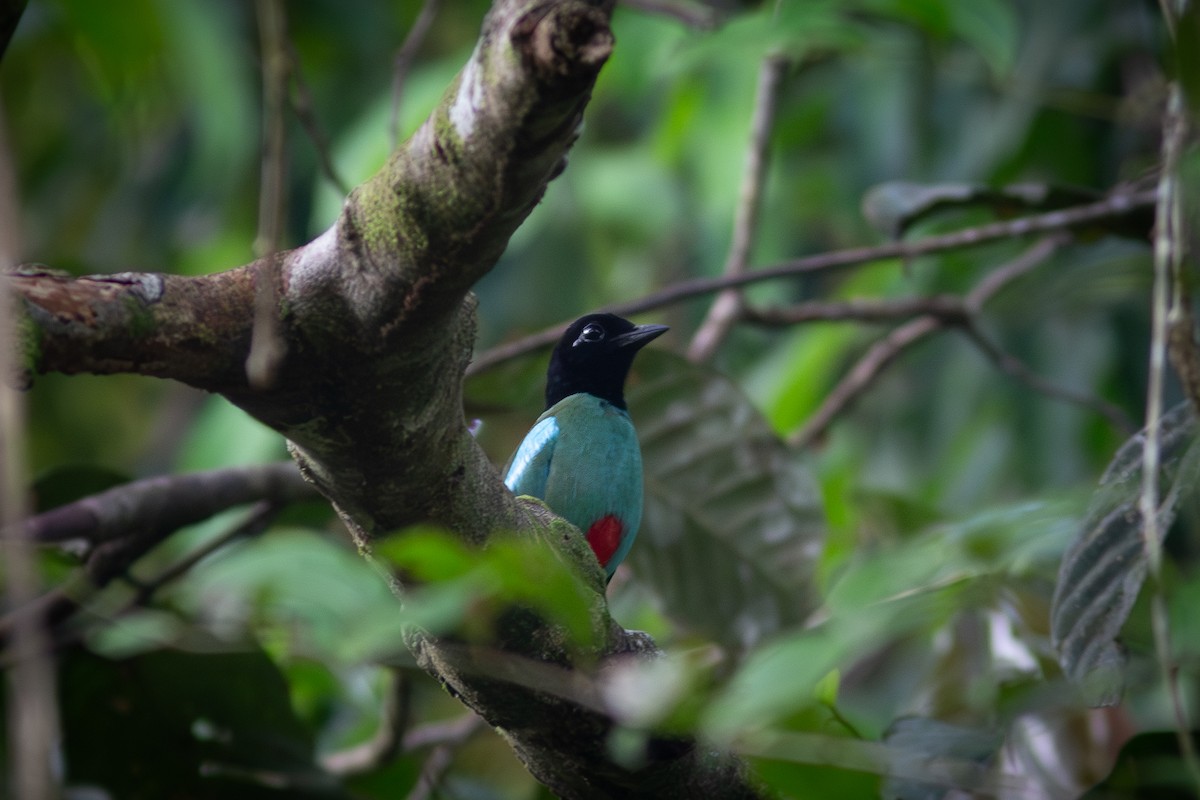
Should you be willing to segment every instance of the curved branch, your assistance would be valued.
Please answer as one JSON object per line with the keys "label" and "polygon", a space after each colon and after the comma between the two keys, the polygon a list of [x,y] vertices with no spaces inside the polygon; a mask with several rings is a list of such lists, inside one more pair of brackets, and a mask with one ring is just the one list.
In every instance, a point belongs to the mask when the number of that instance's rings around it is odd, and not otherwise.
{"label": "curved branch", "polygon": [[[968,248],[1001,240],[1089,226],[1135,215],[1154,205],[1156,196],[1152,190],[1140,191],[1118,191],[1097,202],[1051,212],[992,223],[908,242],[894,242],[872,247],[860,247],[803,257],[743,274],[685,280],[635,301],[608,306],[604,310],[627,316],[671,305],[705,295],[762,281],[784,279],[890,259],[910,259],[925,255]],[[493,368],[504,362],[551,345],[559,338],[568,323],[564,322],[505,344],[494,347],[479,355],[471,364],[468,374],[475,375]]]}
{"label": "curved branch", "polygon": [[938,331],[967,324],[986,302],[1011,282],[1040,265],[1070,238],[1064,231],[1055,231],[1034,244],[1018,257],[986,275],[963,299],[959,307],[950,309],[950,315],[942,315],[938,306],[932,305],[925,313],[906,322],[875,343],[855,364],[850,371],[833,389],[803,426],[788,437],[788,444],[801,448],[808,446],[823,434],[838,416],[854,403],[905,350]]}
{"label": "curved branch", "polygon": [[[723,270],[724,275],[737,275],[747,272],[763,198],[770,152],[769,145],[775,117],[780,85],[791,61],[788,57],[776,54],[765,58],[760,66],[749,144],[747,150],[729,250]],[[742,294],[731,288],[719,294],[709,309],[704,321],[696,331],[688,348],[688,358],[694,362],[703,362],[711,358],[721,343],[728,335],[744,306]]]}
{"label": "curved branch", "polygon": [[24,525],[27,537],[41,543],[58,543],[80,539],[94,546],[128,537],[138,532],[161,538],[187,525],[202,521],[235,506],[261,501],[282,505],[317,498],[316,492],[301,477],[293,463],[281,462],[268,465],[230,468],[180,475],[162,476],[131,482],[44,512],[27,520]]}

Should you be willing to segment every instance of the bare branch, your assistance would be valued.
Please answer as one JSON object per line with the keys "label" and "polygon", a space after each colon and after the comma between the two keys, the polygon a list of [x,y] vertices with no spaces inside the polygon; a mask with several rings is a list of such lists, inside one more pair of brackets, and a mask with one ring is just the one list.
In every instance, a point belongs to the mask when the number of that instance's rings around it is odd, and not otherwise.
{"label": "bare branch", "polygon": [[620,0],[621,5],[646,13],[669,17],[697,30],[711,30],[717,27],[720,20],[717,12],[713,7],[700,3],[694,3],[687,0]]}
{"label": "bare branch", "polygon": [[[1182,210],[1182,186],[1180,162],[1189,133],[1188,118],[1181,85],[1176,82],[1171,85],[1162,125],[1162,170],[1157,189],[1157,221],[1154,239],[1154,279],[1152,297],[1152,324],[1145,420],[1145,444],[1142,454],[1142,482],[1138,503],[1142,524],[1143,547],[1151,590],[1151,618],[1156,662],[1173,709],[1176,737],[1183,761],[1194,788],[1200,791],[1200,760],[1191,733],[1191,726],[1179,682],[1178,669],[1170,634],[1165,588],[1162,576],[1162,540],[1167,532],[1160,523],[1159,469],[1161,452],[1160,431],[1162,419],[1167,352],[1171,335],[1171,289],[1176,275],[1182,272],[1185,225]],[[1174,21],[1167,1],[1163,0],[1163,9],[1174,37]]]}
{"label": "bare branch", "polygon": [[[1153,205],[1155,198],[1153,190],[1115,193],[1100,201],[1057,211],[998,222],[909,242],[893,242],[878,246],[854,248],[806,257],[740,275],[693,279],[680,282],[638,300],[611,306],[604,309],[623,315],[634,315],[726,289],[739,287],[762,281],[782,279],[890,259],[911,259],[919,256],[968,248],[1000,240],[1070,229],[1128,216]],[[468,370],[468,375],[475,375],[530,352],[552,345],[559,338],[568,323],[564,322],[506,344],[492,348],[477,357]]]}
{"label": "bare branch", "polygon": [[[789,444],[802,448],[810,445],[825,432],[835,419],[854,403],[905,350],[936,332],[954,326],[961,326],[967,318],[961,308],[947,317],[930,313],[917,317],[897,328],[873,345],[856,363],[799,430],[788,437]],[[991,298],[1002,288],[1045,261],[1067,238],[1060,230],[1034,244],[1019,257],[986,276],[965,298],[963,306],[969,314],[977,314],[984,301]]]}
{"label": "bare branch", "polygon": [[[372,738],[355,747],[329,754],[321,759],[322,766],[326,771],[343,776],[359,774],[378,768],[393,759],[402,746],[406,750],[410,749],[406,733],[411,717],[412,680],[399,668],[388,669],[388,685],[378,729]],[[479,719],[474,713],[467,713],[466,718]]]}
{"label": "bare branch", "polygon": [[[259,26],[263,96],[263,141],[260,185],[258,231],[254,244],[255,254],[261,258],[272,255],[280,249],[284,229],[287,164],[285,112],[290,63],[287,51],[286,18],[282,0],[257,0],[256,7]],[[278,371],[286,354],[287,344],[283,337],[278,313],[280,274],[280,261],[269,257],[258,272],[255,296],[255,312],[250,351],[245,363],[248,380],[253,389],[269,389],[274,385]]]}
{"label": "bare branch", "polygon": [[484,719],[471,715],[455,721],[458,735],[452,738],[446,738],[434,747],[422,767],[418,781],[408,796],[408,800],[426,800],[437,795],[437,789],[445,773],[449,768],[457,751],[484,726]]}
{"label": "bare branch", "polygon": [[[12,796],[34,800],[50,800],[59,794],[52,768],[56,742],[58,714],[54,662],[49,656],[49,642],[42,613],[23,614],[13,627],[11,637],[13,660],[6,673],[6,722],[10,767],[7,771]],[[39,576],[33,551],[20,526],[28,506],[26,466],[25,405],[23,396],[8,385],[8,379],[17,373],[16,352],[10,343],[18,340],[13,300],[0,282],[0,547],[4,568],[4,598],[8,607],[19,608],[35,600],[39,591]],[[6,122],[0,105],[0,272],[11,267],[17,256],[19,226],[16,217],[15,174],[11,164]],[[0,31],[0,51],[6,45],[11,31]]]}
{"label": "bare branch", "polygon": [[482,720],[476,714],[468,713],[457,718],[445,721],[433,722],[416,727],[405,735],[403,741],[403,748],[406,752],[428,747],[457,742],[471,735]]}
{"label": "bare branch", "polygon": [[299,56],[293,43],[289,37],[286,44],[292,88],[291,99],[292,109],[312,143],[321,170],[326,179],[344,196],[349,194],[350,188],[338,172],[332,158],[329,138],[317,118],[311,91],[304,77]]}
{"label": "bare branch", "polygon": [[952,295],[888,299],[878,299],[866,298],[847,301],[810,301],[788,306],[761,308],[747,305],[741,317],[746,322],[769,327],[782,327],[819,321],[887,322],[924,315],[936,316],[948,322],[967,317],[968,311],[963,299]]}
{"label": "bare branch", "polygon": [[1102,399],[1054,384],[1033,372],[1027,365],[1001,348],[987,337],[972,320],[968,320],[959,327],[972,343],[976,345],[1002,372],[1025,384],[1033,390],[1050,398],[1078,406],[1106,418],[1115,429],[1128,436],[1137,432],[1138,427],[1119,407]]}
{"label": "bare branch", "polygon": [[13,35],[27,5],[27,0],[5,0],[0,5],[0,60],[2,60]]}
{"label": "bare branch", "polygon": [[[769,160],[769,147],[781,83],[791,61],[782,55],[772,55],[765,58],[760,66],[750,138],[746,153],[730,245],[723,271],[728,276],[741,274],[747,271],[765,188],[765,181]],[[719,294],[692,339],[687,358],[694,362],[702,362],[710,359],[736,322],[743,304],[741,292],[728,288]]]}
{"label": "bare branch", "polygon": [[155,377],[170,378],[211,391],[233,391],[247,388],[245,366],[254,315],[255,265],[205,277],[184,277],[145,272],[76,277],[31,265],[0,276],[0,285],[14,292],[24,304],[26,368],[29,372],[98,373],[134,372]]}
{"label": "bare branch", "polygon": [[397,52],[393,63],[392,86],[392,102],[389,128],[392,148],[396,148],[400,143],[399,118],[404,87],[411,64],[425,39],[440,8],[441,0],[424,0],[414,24]]}
{"label": "bare branch", "polygon": [[[155,593],[164,586],[183,576],[201,561],[236,540],[258,534],[266,530],[284,504],[261,500],[242,520],[223,533],[219,534],[149,580],[136,582],[128,573],[135,563],[149,548],[126,547],[120,550],[101,572],[89,564],[87,569],[79,571],[64,584],[21,606],[15,607],[0,619],[0,643],[12,640],[14,633],[27,618],[40,618],[48,630],[58,629],[113,579],[122,574],[137,589],[133,598],[115,616],[119,617],[136,607],[149,603]],[[60,630],[55,642],[59,646],[78,637],[79,631],[64,636]]]}
{"label": "bare branch", "polygon": [[235,541],[263,533],[270,525],[285,504],[277,501],[262,500],[255,504],[242,520],[224,532],[214,537],[177,562],[171,565],[149,580],[137,582],[137,594],[126,610],[134,606],[148,604],[155,593],[168,584],[180,578],[206,558]]}
{"label": "bare branch", "polygon": [[232,507],[262,501],[282,505],[319,498],[315,490],[302,479],[293,463],[281,462],[267,465],[228,468],[182,475],[159,476],[122,485],[43,513],[28,520],[25,529],[29,538],[42,543],[58,543],[79,539],[93,545],[120,540],[142,532],[147,536],[160,538],[180,528],[209,518]]}
{"label": "bare branch", "polygon": [[788,436],[788,444],[798,448],[808,447],[825,432],[835,419],[852,405],[905,350],[935,332],[950,326],[945,319],[933,316],[922,316],[913,319],[892,331],[876,343],[860,358],[849,372],[826,397],[820,406],[798,431]]}

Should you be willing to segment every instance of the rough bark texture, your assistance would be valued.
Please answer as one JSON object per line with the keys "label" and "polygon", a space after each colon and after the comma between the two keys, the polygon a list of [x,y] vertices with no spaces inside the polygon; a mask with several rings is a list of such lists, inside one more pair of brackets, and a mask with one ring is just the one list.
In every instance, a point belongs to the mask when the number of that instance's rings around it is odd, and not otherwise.
{"label": "rough bark texture", "polygon": [[[511,680],[502,667],[508,657],[545,666],[556,674],[583,678],[614,658],[654,656],[653,644],[614,625],[607,611],[601,572],[579,536],[563,535],[562,523],[539,506],[518,502],[506,489],[462,422],[461,385],[474,337],[474,302],[468,290],[498,259],[511,235],[540,199],[549,181],[563,170],[593,84],[614,43],[608,24],[613,0],[498,0],[486,20],[476,50],[433,114],[376,176],[352,192],[335,226],[306,246],[220,274],[197,278],[131,273],[74,279],[42,270],[27,270],[4,279],[23,302],[22,343],[29,372],[134,372],[177,380],[222,394],[286,436],[303,473],[334,503],[365,549],[380,534],[420,521],[438,522],[477,544],[497,530],[518,530],[558,549],[593,585],[597,651],[581,654],[565,645],[561,632],[526,614],[514,613],[498,636],[505,653],[474,653],[452,643],[416,634],[409,642],[423,667],[503,733],[534,775],[562,797],[753,797],[740,761],[681,740],[653,742],[636,771],[610,761],[606,739],[613,723],[599,703]],[[270,386],[252,388],[246,378],[257,282],[277,277],[279,331],[287,351]]]}

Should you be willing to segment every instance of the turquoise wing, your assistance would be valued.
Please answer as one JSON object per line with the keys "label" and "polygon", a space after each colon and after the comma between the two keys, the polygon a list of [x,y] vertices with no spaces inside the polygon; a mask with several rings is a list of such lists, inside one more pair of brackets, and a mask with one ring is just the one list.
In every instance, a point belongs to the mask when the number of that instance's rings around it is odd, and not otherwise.
{"label": "turquoise wing", "polygon": [[504,482],[508,489],[516,495],[527,495],[544,499],[555,447],[559,434],[559,427],[553,415],[541,418],[525,437],[513,457]]}
{"label": "turquoise wing", "polygon": [[633,544],[642,516],[642,463],[636,434],[628,415],[614,405],[585,393],[566,397],[543,414],[519,446],[506,472],[505,484],[514,494],[540,497],[554,512],[581,529],[610,577]]}

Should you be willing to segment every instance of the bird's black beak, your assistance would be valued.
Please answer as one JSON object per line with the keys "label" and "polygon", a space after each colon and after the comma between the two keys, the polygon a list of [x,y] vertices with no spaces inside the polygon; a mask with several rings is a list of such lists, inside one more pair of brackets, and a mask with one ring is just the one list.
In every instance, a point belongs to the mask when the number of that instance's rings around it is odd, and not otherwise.
{"label": "bird's black beak", "polygon": [[646,324],[637,326],[630,331],[612,338],[610,342],[611,346],[619,348],[631,348],[635,350],[639,349],[667,331],[670,327],[663,325]]}

